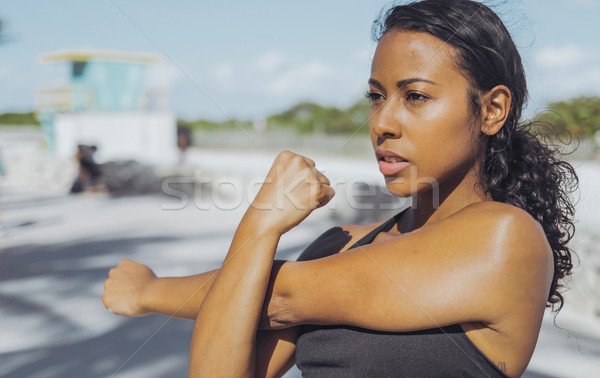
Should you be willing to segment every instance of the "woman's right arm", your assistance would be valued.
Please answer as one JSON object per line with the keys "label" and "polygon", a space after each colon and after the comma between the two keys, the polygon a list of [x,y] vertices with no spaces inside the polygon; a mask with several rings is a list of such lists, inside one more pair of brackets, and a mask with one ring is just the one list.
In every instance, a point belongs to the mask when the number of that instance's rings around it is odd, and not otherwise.
{"label": "woman's right arm", "polygon": [[[114,268],[109,273],[109,277],[105,283],[102,299],[106,307],[115,314],[126,316],[141,316],[153,313],[174,317],[195,320],[201,305],[219,270],[190,276],[157,278],[149,267],[125,258]],[[284,329],[267,331],[258,331],[256,339],[256,377],[280,377],[294,365],[294,356],[297,333],[297,326]]]}
{"label": "woman's right arm", "polygon": [[105,281],[102,299],[107,309],[116,314],[126,316],[142,316],[154,313],[172,317],[195,320],[201,305],[217,274],[218,270],[209,271],[205,273],[183,277],[171,277],[159,278],[146,266],[125,258],[114,268],[109,271],[109,278]]}
{"label": "woman's right arm", "polygon": [[[113,313],[124,316],[143,316],[153,313],[172,317],[195,320],[200,307],[218,272],[218,269],[195,275],[180,277],[170,277],[158,278],[147,266],[127,259],[122,259],[116,268],[110,269],[109,276],[105,283],[102,299],[106,307]],[[337,246],[342,250],[351,245],[353,241],[358,240],[379,224],[360,226],[349,225],[338,228],[344,232],[351,235],[344,246]],[[329,244],[322,239],[328,239],[331,229],[320,235],[304,252],[310,251],[312,247],[321,249],[323,244]],[[322,257],[322,252],[317,253]],[[338,253],[340,249],[333,252]]]}

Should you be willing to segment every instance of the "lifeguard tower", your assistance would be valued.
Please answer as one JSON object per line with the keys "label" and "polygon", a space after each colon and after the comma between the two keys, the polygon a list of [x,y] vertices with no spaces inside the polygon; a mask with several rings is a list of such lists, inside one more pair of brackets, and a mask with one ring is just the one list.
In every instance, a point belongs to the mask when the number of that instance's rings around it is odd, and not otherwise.
{"label": "lifeguard tower", "polygon": [[73,156],[78,144],[96,145],[98,149],[96,159],[100,162],[112,160],[134,160],[149,164],[171,164],[177,161],[177,140],[176,117],[168,108],[168,94],[166,89],[148,89],[144,87],[146,68],[160,62],[160,57],[152,54],[90,49],[71,49],[42,54],[40,64],[66,64],[70,66],[70,77],[65,85],[41,88],[36,93],[36,110],[44,131],[45,138],[50,152],[57,157],[68,158]]}

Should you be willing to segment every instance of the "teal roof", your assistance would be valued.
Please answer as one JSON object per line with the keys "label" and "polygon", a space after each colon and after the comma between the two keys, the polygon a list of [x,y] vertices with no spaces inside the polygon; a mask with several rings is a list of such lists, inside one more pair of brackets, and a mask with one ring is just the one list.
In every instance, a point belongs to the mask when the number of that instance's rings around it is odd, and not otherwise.
{"label": "teal roof", "polygon": [[41,55],[39,60],[42,64],[66,61],[77,61],[81,62],[90,61],[100,61],[120,63],[151,64],[155,64],[161,61],[161,55],[139,52],[92,49],[65,49],[47,53]]}

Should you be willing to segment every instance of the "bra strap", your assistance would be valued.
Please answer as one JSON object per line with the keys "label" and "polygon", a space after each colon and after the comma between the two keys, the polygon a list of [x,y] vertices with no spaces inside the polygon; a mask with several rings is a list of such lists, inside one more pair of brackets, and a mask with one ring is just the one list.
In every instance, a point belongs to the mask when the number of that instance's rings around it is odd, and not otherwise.
{"label": "bra strap", "polygon": [[392,217],[386,221],[386,222],[374,229],[362,238],[353,244],[349,249],[350,249],[368,244],[370,244],[380,232],[389,231],[393,226],[400,218],[410,207],[408,207]]}

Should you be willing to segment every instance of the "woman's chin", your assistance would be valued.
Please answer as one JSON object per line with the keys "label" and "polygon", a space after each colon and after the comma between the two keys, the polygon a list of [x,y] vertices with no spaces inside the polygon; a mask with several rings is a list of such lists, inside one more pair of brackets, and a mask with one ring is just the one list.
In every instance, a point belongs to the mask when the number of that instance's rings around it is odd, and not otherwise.
{"label": "woman's chin", "polygon": [[[409,182],[399,182],[393,178],[386,178],[386,186],[388,190],[393,196],[401,198],[405,198],[412,197],[416,195],[430,195],[439,196],[439,189],[436,185],[432,185],[430,182],[425,182],[417,184]],[[430,192],[432,194],[425,194]]]}
{"label": "woman's chin", "polygon": [[412,189],[405,183],[395,183],[393,179],[386,178],[386,186],[388,190],[393,196],[401,198],[405,198],[413,196],[415,193],[409,189]]}

